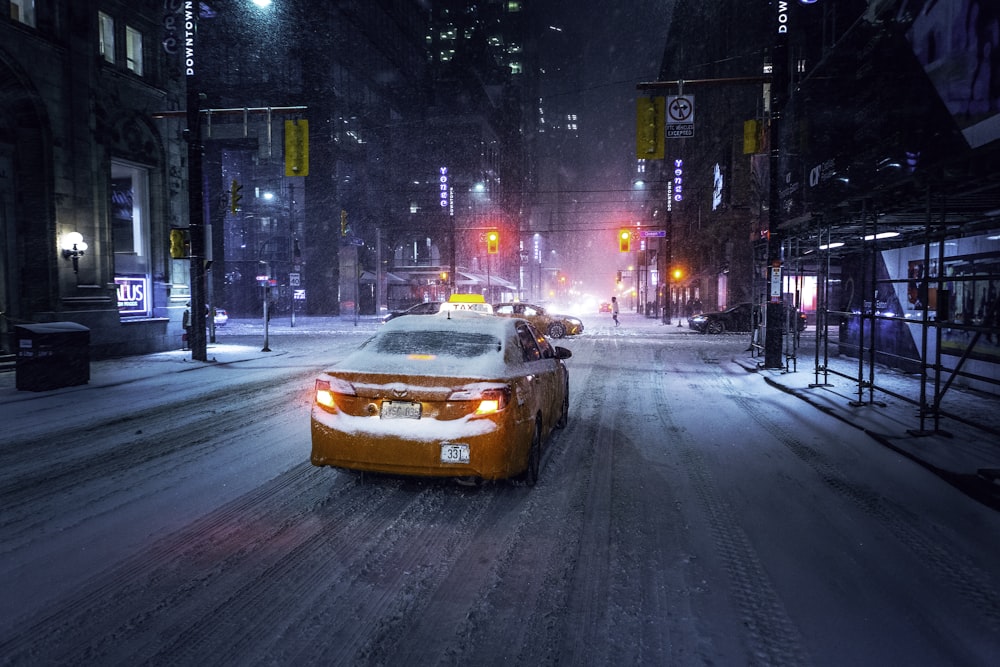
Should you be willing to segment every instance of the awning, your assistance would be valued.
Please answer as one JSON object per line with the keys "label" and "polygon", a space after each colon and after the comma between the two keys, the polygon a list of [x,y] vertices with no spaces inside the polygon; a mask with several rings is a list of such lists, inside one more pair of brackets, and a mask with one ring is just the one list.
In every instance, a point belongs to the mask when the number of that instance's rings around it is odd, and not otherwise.
{"label": "awning", "polygon": [[[391,272],[384,272],[382,279],[387,284],[407,284],[407,280]],[[365,283],[374,283],[376,280],[376,275],[370,271],[363,271],[359,279],[360,282]]]}

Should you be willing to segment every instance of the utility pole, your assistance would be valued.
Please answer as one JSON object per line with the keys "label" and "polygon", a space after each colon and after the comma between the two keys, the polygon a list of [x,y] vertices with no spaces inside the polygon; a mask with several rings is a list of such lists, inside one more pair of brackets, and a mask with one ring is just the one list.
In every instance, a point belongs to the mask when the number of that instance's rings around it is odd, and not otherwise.
{"label": "utility pole", "polygon": [[788,37],[790,16],[789,3],[778,0],[771,3],[775,11],[775,38],[772,56],[772,81],[770,89],[769,172],[768,221],[768,247],[767,279],[768,299],[766,307],[764,349],[764,367],[771,369],[783,368],[782,351],[783,346],[782,241],[779,228],[780,222],[780,153],[781,145],[780,122],[788,91],[789,70],[788,65]]}
{"label": "utility pole", "polygon": [[203,148],[201,136],[200,99],[197,72],[197,31],[199,3],[193,0],[184,0],[184,26],[185,40],[184,59],[186,90],[186,112],[187,126],[185,133],[188,144],[188,176],[189,230],[191,247],[190,260],[190,307],[191,325],[188,342],[193,360],[207,361],[205,278],[204,258],[206,245],[204,220],[203,183]]}

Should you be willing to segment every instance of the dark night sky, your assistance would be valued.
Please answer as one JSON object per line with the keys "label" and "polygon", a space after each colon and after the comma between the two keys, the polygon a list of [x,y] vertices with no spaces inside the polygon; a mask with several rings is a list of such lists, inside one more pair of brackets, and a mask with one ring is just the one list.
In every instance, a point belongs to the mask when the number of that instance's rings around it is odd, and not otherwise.
{"label": "dark night sky", "polygon": [[553,243],[562,256],[561,267],[573,274],[585,273],[597,277],[595,288],[604,289],[608,281],[600,279],[613,275],[620,260],[610,228],[629,221],[628,203],[635,164],[634,146],[636,83],[657,79],[672,12],[673,0],[630,0],[625,3],[611,3],[592,0],[550,0],[539,5],[545,37],[541,43],[541,63],[546,71],[544,93],[548,113],[572,111],[579,114],[580,140],[564,144],[564,150],[557,157],[561,171],[560,186],[565,189],[556,208],[563,214],[562,225],[572,224],[574,231],[553,235]]}

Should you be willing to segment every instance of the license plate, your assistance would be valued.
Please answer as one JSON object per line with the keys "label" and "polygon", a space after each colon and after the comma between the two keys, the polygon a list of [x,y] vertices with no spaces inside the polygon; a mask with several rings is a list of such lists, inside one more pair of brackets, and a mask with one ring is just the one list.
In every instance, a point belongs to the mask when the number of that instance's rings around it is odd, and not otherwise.
{"label": "license plate", "polygon": [[383,401],[380,408],[380,418],[385,419],[421,419],[421,414],[422,404],[418,402],[396,401]]}
{"label": "license plate", "polygon": [[441,445],[441,457],[440,459],[442,463],[469,463],[469,446],[465,444],[459,444],[445,443]]}

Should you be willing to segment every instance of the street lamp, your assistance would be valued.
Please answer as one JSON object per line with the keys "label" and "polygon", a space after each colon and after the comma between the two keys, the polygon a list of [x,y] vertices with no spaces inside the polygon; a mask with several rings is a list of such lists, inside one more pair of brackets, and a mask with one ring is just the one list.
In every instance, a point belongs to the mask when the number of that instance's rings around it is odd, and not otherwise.
{"label": "street lamp", "polygon": [[78,263],[79,257],[83,256],[88,248],[88,246],[83,240],[83,235],[76,231],[65,234],[62,238],[61,247],[62,256],[67,259],[72,259],[72,263],[75,274],[78,274]]}

